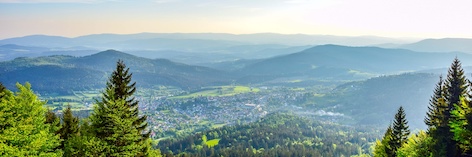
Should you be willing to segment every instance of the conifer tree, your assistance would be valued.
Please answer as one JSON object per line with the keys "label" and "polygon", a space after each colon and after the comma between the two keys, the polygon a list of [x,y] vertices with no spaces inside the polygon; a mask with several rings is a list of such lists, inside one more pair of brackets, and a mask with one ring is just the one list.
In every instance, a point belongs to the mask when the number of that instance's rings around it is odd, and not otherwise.
{"label": "conifer tree", "polygon": [[433,125],[429,126],[428,127],[428,136],[431,137],[430,145],[431,151],[433,157],[441,157],[445,156],[448,152],[447,143],[450,142],[452,137],[448,136],[451,132],[449,124],[449,120],[446,115],[448,112],[448,106],[444,99],[440,98],[437,102],[437,105],[435,111],[436,112],[434,118]]}
{"label": "conifer tree", "polygon": [[392,134],[390,144],[392,150],[393,156],[396,156],[396,152],[407,140],[410,133],[408,122],[406,119],[406,115],[404,110],[402,106],[400,106],[395,116],[394,122],[393,123]]}
{"label": "conifer tree", "polygon": [[468,82],[465,77],[463,69],[462,69],[460,61],[456,57],[448,71],[448,75],[446,81],[445,80],[444,97],[445,103],[447,104],[447,108],[443,114],[445,117],[445,121],[446,127],[442,130],[438,130],[435,136],[441,136],[439,137],[432,137],[438,139],[439,139],[438,144],[442,144],[446,145],[446,152],[445,154],[449,157],[456,156],[459,154],[458,147],[456,141],[452,139],[454,136],[449,125],[449,121],[453,121],[451,111],[455,109],[455,105],[460,104],[460,98],[468,96],[467,90],[468,86]]}
{"label": "conifer tree", "polygon": [[[59,117],[51,110],[49,109],[51,108],[48,108],[46,114],[46,122],[44,123],[51,124],[52,124],[57,121],[60,121]],[[60,126],[60,123],[59,124]]]}
{"label": "conifer tree", "polygon": [[445,107],[444,109],[444,89],[443,85],[444,83],[442,77],[443,76],[440,76],[439,81],[436,86],[434,90],[433,95],[431,98],[429,102],[428,111],[426,114],[425,120],[424,121],[425,123],[428,127],[428,132],[430,132],[436,128],[440,125],[441,117],[446,109]]}
{"label": "conifer tree", "polygon": [[60,122],[60,118],[52,111],[48,108],[46,114],[46,119],[45,123],[51,125],[52,132],[56,132],[54,133],[59,134],[59,130],[61,126]]}
{"label": "conifer tree", "polygon": [[60,136],[62,140],[63,140],[61,144],[61,148],[64,148],[64,145],[68,140],[69,139],[75,136],[78,136],[79,132],[79,122],[78,118],[73,116],[70,105],[68,105],[68,106],[63,112],[62,121],[62,125],[59,131]]}
{"label": "conifer tree", "polygon": [[[461,64],[457,57],[455,58],[448,72],[447,78],[445,82],[445,88],[444,97],[448,106],[449,111],[451,111],[454,109],[454,105],[460,103],[460,97],[464,97],[468,96],[467,90],[468,86],[468,82],[464,74],[464,72],[461,66]],[[448,116],[450,117],[450,113]]]}
{"label": "conifer tree", "polygon": [[[52,111],[48,107],[45,118],[46,116],[45,124],[49,124],[50,126],[50,132],[56,133],[54,134],[56,135],[60,135],[61,122],[59,117]],[[62,146],[63,140],[61,143],[56,149],[62,149],[63,144]]]}
{"label": "conifer tree", "polygon": [[106,102],[112,100],[117,100],[122,99],[126,101],[125,104],[131,112],[133,117],[138,117],[133,123],[133,127],[137,128],[140,133],[143,133],[141,141],[143,141],[149,138],[150,132],[144,133],[144,131],[147,126],[148,125],[146,121],[147,117],[145,116],[139,116],[138,101],[132,96],[136,90],[136,82],[131,83],[132,75],[129,71],[129,68],[126,68],[126,66],[122,60],[119,60],[117,63],[116,70],[112,74],[107,83],[106,90],[113,90],[114,92],[113,94],[109,94],[106,92],[103,93],[102,102]]}
{"label": "conifer tree", "polygon": [[129,74],[129,68],[127,68],[121,59],[117,64],[116,68],[109,79],[105,90],[102,94],[102,100],[98,101],[90,118],[94,134],[98,138],[108,147],[102,150],[104,150],[103,154],[107,156],[146,156],[150,148],[149,133],[143,133],[144,129],[147,127],[146,118],[145,116],[139,116],[138,107],[138,103],[132,96],[136,90],[135,83],[131,83],[132,74]]}

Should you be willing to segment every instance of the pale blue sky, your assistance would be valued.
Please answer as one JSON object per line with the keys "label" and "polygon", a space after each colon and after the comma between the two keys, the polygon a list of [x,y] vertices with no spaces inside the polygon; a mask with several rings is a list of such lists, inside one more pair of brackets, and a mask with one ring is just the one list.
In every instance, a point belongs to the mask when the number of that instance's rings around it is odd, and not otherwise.
{"label": "pale blue sky", "polygon": [[182,32],[201,33],[206,32],[242,34],[267,32],[289,34],[315,34],[356,36],[367,35],[391,37],[437,38],[452,37],[459,37],[472,38],[472,1],[468,0],[368,0],[136,0],[132,1],[118,0],[0,0],[0,39],[35,34],[57,35],[71,37],[90,34],[107,33],[128,34],[132,33],[149,32],[165,33],[170,32]]}

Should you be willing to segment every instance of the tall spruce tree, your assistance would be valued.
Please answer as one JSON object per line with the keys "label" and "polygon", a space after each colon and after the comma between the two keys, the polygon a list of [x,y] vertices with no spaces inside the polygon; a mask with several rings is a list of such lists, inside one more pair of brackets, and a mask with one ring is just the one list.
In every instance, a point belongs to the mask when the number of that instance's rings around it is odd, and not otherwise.
{"label": "tall spruce tree", "polygon": [[148,125],[146,121],[147,117],[144,115],[139,117],[138,102],[132,95],[136,92],[135,86],[137,82],[131,83],[132,75],[129,71],[129,68],[126,68],[126,66],[122,60],[119,60],[117,63],[116,70],[112,74],[107,83],[106,90],[113,90],[115,94],[108,94],[107,92],[103,93],[102,102],[106,102],[112,100],[117,100],[122,99],[126,101],[125,103],[128,107],[131,112],[133,117],[138,117],[133,123],[133,127],[137,128],[139,132],[142,132],[142,137],[141,142],[149,138],[149,132],[145,133],[144,131],[147,126]]}
{"label": "tall spruce tree", "polygon": [[[464,70],[462,69],[461,64],[458,58],[455,58],[449,70],[448,71],[448,75],[445,82],[445,88],[444,97],[448,106],[449,111],[451,111],[454,109],[455,105],[460,103],[460,97],[464,97],[468,96],[467,90],[468,86],[468,81],[465,76],[464,74]],[[450,117],[450,113],[448,116]]]}
{"label": "tall spruce tree", "polygon": [[442,78],[442,76],[440,76],[439,80],[436,86],[429,102],[428,111],[426,114],[425,120],[424,121],[425,123],[428,127],[428,132],[430,132],[439,126],[441,119],[440,117],[443,115],[443,111],[447,109],[443,107],[444,105],[443,101],[444,99],[444,82]]}
{"label": "tall spruce tree", "polygon": [[449,120],[447,115],[449,110],[448,105],[445,101],[444,97],[446,92],[443,80],[441,76],[440,79],[434,90],[433,95],[430,100],[427,114],[425,118],[425,123],[428,127],[427,133],[430,138],[431,136],[430,147],[430,151],[432,155],[436,157],[445,156],[447,152],[447,147],[446,143],[451,140],[448,136],[444,136],[450,133]]}
{"label": "tall spruce tree", "polygon": [[404,110],[402,106],[400,106],[395,116],[395,118],[393,124],[391,139],[390,144],[393,154],[393,156],[396,156],[396,153],[398,149],[402,147],[402,146],[407,140],[410,133],[408,122],[406,119],[406,115]]}
{"label": "tall spruce tree", "polygon": [[448,71],[448,75],[445,84],[444,100],[447,105],[447,109],[444,113],[446,126],[445,124],[444,128],[445,127],[442,131],[440,130],[436,133],[437,139],[442,140],[437,143],[446,145],[446,155],[449,157],[457,156],[460,152],[459,153],[457,142],[453,139],[454,135],[451,131],[451,127],[449,126],[449,122],[453,120],[452,117],[451,111],[454,110],[456,105],[460,103],[460,98],[469,96],[467,92],[468,86],[468,82],[465,76],[460,62],[458,58],[455,58],[449,70]]}
{"label": "tall spruce tree", "polygon": [[93,131],[96,137],[102,140],[108,147],[104,153],[107,156],[147,156],[150,145],[148,138],[150,133],[144,133],[144,129],[147,127],[146,116],[139,116],[138,103],[132,96],[136,90],[135,83],[131,83],[132,74],[130,74],[123,61],[119,60],[115,70],[109,79],[105,91],[101,94],[103,95],[101,101],[98,101],[90,118]]}

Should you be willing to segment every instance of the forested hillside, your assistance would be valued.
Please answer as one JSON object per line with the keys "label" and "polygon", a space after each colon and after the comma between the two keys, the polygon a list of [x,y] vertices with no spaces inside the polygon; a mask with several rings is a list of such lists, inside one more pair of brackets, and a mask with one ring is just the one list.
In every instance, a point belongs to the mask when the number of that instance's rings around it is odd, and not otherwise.
{"label": "forested hillside", "polygon": [[225,126],[221,128],[205,131],[201,133],[181,139],[169,139],[160,141],[158,146],[163,154],[183,156],[350,156],[369,152],[369,148],[374,140],[379,137],[379,133],[374,131],[374,129],[349,127],[316,120],[311,120],[287,113],[275,113],[269,115],[258,121],[248,124],[232,126]]}
{"label": "forested hillside", "polygon": [[113,66],[118,59],[123,58],[134,72],[134,78],[139,82],[138,86],[145,86],[149,87],[162,85],[179,87],[185,89],[198,87],[212,84],[216,85],[229,82],[228,75],[224,72],[204,67],[194,66],[178,63],[163,59],[147,59],[112,50],[108,50],[93,55],[81,57],[63,56],[55,56],[32,58],[17,58],[14,60],[0,63],[0,72],[1,70],[0,80],[8,89],[14,89],[15,82],[29,82],[34,86],[36,91],[43,94],[60,93],[58,94],[71,93],[74,91],[87,90],[96,90],[102,88],[107,74],[111,72]]}
{"label": "forested hillside", "polygon": [[400,106],[405,106],[408,117],[413,128],[425,128],[423,118],[427,110],[428,100],[433,93],[434,85],[439,79],[439,75],[434,74],[416,73],[407,73],[407,74],[384,76],[373,78],[363,81],[358,81],[346,83],[338,86],[328,93],[321,95],[310,96],[303,104],[308,107],[311,107],[333,112],[342,113],[351,118],[351,121],[342,121],[345,123],[368,125],[382,125],[386,124],[390,121],[390,117],[394,115],[396,109]]}

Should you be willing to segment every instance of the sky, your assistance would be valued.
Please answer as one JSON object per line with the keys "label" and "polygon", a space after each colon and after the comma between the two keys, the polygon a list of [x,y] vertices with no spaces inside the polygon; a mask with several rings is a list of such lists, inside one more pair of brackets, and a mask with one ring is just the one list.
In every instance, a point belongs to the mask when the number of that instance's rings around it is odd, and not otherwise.
{"label": "sky", "polygon": [[444,38],[448,37],[461,38],[472,38],[472,1],[468,0],[328,0],[132,0],[0,0],[0,39],[38,34],[72,37],[91,34],[111,33],[120,34],[128,34],[145,32],[166,33],[226,33],[239,34],[262,33],[300,34],[351,36],[376,36],[400,38],[406,37],[417,38]]}

